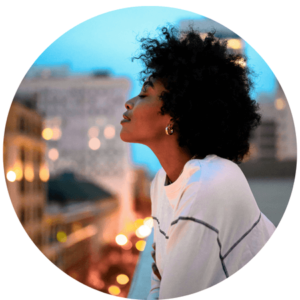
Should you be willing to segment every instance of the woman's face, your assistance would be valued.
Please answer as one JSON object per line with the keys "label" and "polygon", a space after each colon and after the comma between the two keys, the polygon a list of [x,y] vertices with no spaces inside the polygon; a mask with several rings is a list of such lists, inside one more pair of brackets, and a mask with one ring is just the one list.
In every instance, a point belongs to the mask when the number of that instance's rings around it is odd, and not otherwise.
{"label": "woman's face", "polygon": [[139,95],[127,101],[125,104],[127,111],[123,114],[124,119],[121,121],[122,129],[120,133],[120,137],[124,142],[137,143],[148,145],[155,143],[166,136],[165,127],[170,123],[171,117],[167,114],[161,116],[161,109],[163,102],[159,98],[162,92],[166,91],[162,83],[158,80],[150,79],[145,82]]}

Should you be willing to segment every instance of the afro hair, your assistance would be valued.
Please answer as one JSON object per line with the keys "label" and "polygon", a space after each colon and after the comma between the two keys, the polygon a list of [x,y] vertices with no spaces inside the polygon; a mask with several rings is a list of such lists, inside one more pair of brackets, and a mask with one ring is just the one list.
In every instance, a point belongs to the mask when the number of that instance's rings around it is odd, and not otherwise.
{"label": "afro hair", "polygon": [[230,53],[227,48],[227,41],[217,38],[214,32],[209,32],[203,35],[191,26],[187,31],[179,31],[173,26],[160,28],[161,33],[158,38],[140,38],[142,52],[131,60],[140,59],[145,67],[140,73],[142,83],[149,76],[162,82],[166,90],[159,96],[163,102],[161,113],[170,115],[174,122],[174,128],[178,133],[178,140],[179,146],[188,148],[191,154],[203,158],[209,154],[214,154],[240,164],[245,156],[249,153],[249,140],[251,132],[259,125],[261,116],[258,112],[259,106],[250,96],[253,83],[249,75],[252,73],[246,65],[246,58],[243,54]]}

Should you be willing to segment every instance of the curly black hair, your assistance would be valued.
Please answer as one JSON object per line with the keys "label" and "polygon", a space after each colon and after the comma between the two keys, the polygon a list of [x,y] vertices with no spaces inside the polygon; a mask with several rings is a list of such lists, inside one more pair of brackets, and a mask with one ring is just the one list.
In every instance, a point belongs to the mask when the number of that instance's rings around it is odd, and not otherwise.
{"label": "curly black hair", "polygon": [[143,53],[131,60],[140,59],[145,67],[140,73],[140,78],[143,83],[149,76],[162,82],[166,90],[159,96],[163,102],[161,113],[170,115],[174,122],[174,128],[179,134],[178,142],[180,147],[187,147],[192,155],[203,157],[209,154],[214,154],[240,164],[245,156],[249,153],[249,139],[251,133],[260,123],[259,105],[251,98],[250,93],[254,85],[249,75],[253,74],[245,64],[247,59],[245,55],[229,53],[226,40],[222,40],[216,37],[214,32],[208,32],[204,37],[190,25],[188,31],[180,31],[173,26],[160,28],[161,34],[157,39],[148,37],[139,39]]}

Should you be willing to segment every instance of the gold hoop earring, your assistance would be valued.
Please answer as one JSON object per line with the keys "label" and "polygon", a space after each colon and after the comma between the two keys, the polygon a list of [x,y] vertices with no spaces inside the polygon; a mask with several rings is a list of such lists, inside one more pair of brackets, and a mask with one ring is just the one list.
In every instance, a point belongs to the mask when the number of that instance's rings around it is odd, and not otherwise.
{"label": "gold hoop earring", "polygon": [[170,128],[171,125],[169,124],[165,129],[166,134],[168,135],[172,135],[174,131],[173,128]]}

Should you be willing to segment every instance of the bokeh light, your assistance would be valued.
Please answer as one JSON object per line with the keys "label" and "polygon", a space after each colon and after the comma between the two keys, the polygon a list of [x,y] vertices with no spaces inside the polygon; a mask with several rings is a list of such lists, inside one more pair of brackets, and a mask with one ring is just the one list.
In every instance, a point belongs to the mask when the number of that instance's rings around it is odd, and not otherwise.
{"label": "bokeh light", "polygon": [[53,136],[53,130],[50,128],[45,128],[42,132],[42,137],[46,140],[50,140]]}
{"label": "bokeh light", "polygon": [[153,226],[153,218],[151,217],[146,217],[144,220],[144,225],[148,226],[150,228],[154,227]]}
{"label": "bokeh light", "polygon": [[14,182],[15,181],[17,176],[16,175],[14,171],[9,171],[6,176],[7,180],[11,182]]}
{"label": "bokeh light", "polygon": [[282,110],[286,107],[286,103],[285,102],[282,98],[278,98],[277,100],[276,98],[275,104],[275,108],[278,110]]}
{"label": "bokeh light", "polygon": [[91,138],[89,141],[89,148],[93,150],[96,150],[100,148],[101,144],[100,140],[99,139],[95,137],[96,138]]}
{"label": "bokeh light", "polygon": [[135,233],[136,233],[136,236],[140,238],[144,238],[150,235],[151,234],[151,230],[148,226],[144,225],[141,226],[137,229]]}
{"label": "bokeh light", "polygon": [[136,245],[136,249],[140,251],[144,251],[146,245],[146,241],[142,240],[141,240],[137,242]]}
{"label": "bokeh light", "polygon": [[124,274],[119,274],[121,275],[118,275],[116,279],[118,283],[124,285],[128,283],[129,282],[129,278],[128,276]]}
{"label": "bokeh light", "polygon": [[134,232],[136,229],[135,224],[134,226],[134,222],[126,222],[125,229],[127,232]]}
{"label": "bokeh light", "polygon": [[40,176],[41,181],[46,182],[48,181],[50,176],[48,168],[46,166],[42,166],[40,169],[39,174],[39,178]]}
{"label": "bokeh light", "polygon": [[134,223],[135,228],[137,229],[141,226],[144,225],[144,220],[142,219],[137,219]]}
{"label": "bokeh light", "polygon": [[33,166],[31,165],[27,165],[25,168],[24,175],[26,180],[30,182],[32,182],[34,179],[34,173]]}
{"label": "bokeh light", "polygon": [[66,242],[67,240],[67,236],[65,232],[61,231],[60,231],[58,232],[57,233],[57,240],[62,243]]}
{"label": "bokeh light", "polygon": [[108,289],[108,292],[112,295],[119,295],[121,291],[119,287],[112,285],[114,286],[110,286]]}
{"label": "bokeh light", "polygon": [[20,181],[23,177],[23,172],[21,167],[17,166],[16,165],[13,169],[13,170],[16,175],[16,180]]}
{"label": "bokeh light", "polygon": [[117,244],[120,245],[125,245],[128,241],[127,237],[123,234],[120,234],[116,236],[116,240],[115,238]]}
{"label": "bokeh light", "polygon": [[88,136],[91,138],[98,137],[99,133],[99,128],[96,126],[91,127],[88,131]]}
{"label": "bokeh light", "polygon": [[55,148],[51,148],[48,152],[48,157],[53,161],[57,160],[59,157],[59,153],[57,149]]}
{"label": "bokeh light", "polygon": [[228,48],[234,49],[237,50],[242,48],[242,41],[239,39],[229,39],[227,43]]}
{"label": "bokeh light", "polygon": [[53,129],[52,127],[52,132],[53,134],[52,139],[54,140],[58,140],[60,139],[62,134],[60,128],[58,127],[54,127]]}
{"label": "bokeh light", "polygon": [[14,164],[12,169],[9,170],[14,172],[16,176],[15,180],[20,181],[23,177],[23,165],[21,161],[20,160],[16,160]]}
{"label": "bokeh light", "polygon": [[115,127],[112,125],[107,125],[104,130],[104,135],[106,139],[110,139],[114,138],[115,134]]}

